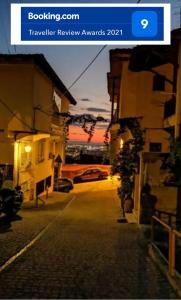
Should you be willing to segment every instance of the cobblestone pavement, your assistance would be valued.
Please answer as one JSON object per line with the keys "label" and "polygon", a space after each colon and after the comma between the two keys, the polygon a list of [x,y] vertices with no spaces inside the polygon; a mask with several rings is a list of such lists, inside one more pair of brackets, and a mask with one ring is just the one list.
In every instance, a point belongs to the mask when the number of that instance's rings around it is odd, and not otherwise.
{"label": "cobblestone pavement", "polygon": [[141,239],[138,228],[133,224],[121,224],[116,222],[119,217],[119,205],[115,188],[106,182],[94,183],[83,184],[76,188],[74,192],[76,196],[75,200],[64,210],[62,215],[58,218],[36,244],[4,271],[0,274],[0,298],[51,298],[76,299],[80,298],[91,299],[140,299],[151,299],[155,298],[166,299],[174,299],[176,296],[167,282],[147,255],[145,248],[140,247]]}
{"label": "cobblestone pavement", "polygon": [[17,217],[11,222],[3,216],[0,217],[0,266],[6,261],[20,250],[30,241],[56,216],[58,211],[63,210],[67,203],[72,198],[72,194],[58,193],[54,193],[49,196],[44,207],[41,202],[38,209],[35,207],[35,203],[31,202],[27,204],[24,204],[23,209],[19,212]]}

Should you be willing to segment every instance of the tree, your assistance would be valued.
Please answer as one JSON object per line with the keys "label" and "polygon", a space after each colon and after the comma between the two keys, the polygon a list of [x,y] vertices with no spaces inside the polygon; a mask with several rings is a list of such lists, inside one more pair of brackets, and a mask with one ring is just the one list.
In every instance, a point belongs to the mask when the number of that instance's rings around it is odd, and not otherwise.
{"label": "tree", "polygon": [[95,128],[97,123],[103,122],[107,122],[107,120],[101,116],[98,116],[96,117],[90,114],[72,115],[69,113],[63,113],[55,112],[54,115],[58,117],[60,117],[60,116],[64,118],[64,128],[65,134],[67,137],[68,140],[69,126],[73,124],[77,124],[81,125],[82,128],[85,133],[88,134],[88,142],[90,142],[95,132]]}

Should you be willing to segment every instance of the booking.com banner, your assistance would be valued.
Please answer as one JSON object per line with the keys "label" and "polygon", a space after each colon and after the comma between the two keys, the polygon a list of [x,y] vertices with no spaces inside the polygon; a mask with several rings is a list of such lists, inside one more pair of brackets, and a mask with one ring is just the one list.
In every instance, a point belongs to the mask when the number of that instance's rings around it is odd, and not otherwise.
{"label": "booking.com banner", "polygon": [[170,4],[51,4],[11,4],[11,44],[38,44],[54,45],[57,44],[113,44],[170,44]]}

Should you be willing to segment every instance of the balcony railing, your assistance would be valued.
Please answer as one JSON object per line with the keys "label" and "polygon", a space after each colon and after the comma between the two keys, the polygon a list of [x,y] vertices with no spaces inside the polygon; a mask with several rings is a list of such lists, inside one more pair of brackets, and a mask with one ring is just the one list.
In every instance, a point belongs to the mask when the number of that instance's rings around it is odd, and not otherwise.
{"label": "balcony railing", "polygon": [[165,119],[175,114],[176,108],[176,98],[174,97],[172,98],[164,104],[164,119]]}

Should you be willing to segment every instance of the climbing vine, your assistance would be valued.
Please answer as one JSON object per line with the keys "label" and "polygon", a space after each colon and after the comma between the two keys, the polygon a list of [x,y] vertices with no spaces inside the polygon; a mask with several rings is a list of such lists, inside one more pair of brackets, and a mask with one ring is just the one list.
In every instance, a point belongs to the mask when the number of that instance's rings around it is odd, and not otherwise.
{"label": "climbing vine", "polygon": [[131,198],[132,196],[133,191],[134,187],[134,175],[139,172],[139,153],[143,148],[144,145],[143,132],[140,127],[140,122],[139,118],[126,118],[121,120],[120,121],[120,128],[119,135],[128,130],[130,130],[130,131],[132,135],[132,139],[130,139],[124,143],[122,148],[116,159],[115,170],[115,171],[119,172],[120,177],[121,181],[121,186],[118,190],[119,195],[122,201],[124,202],[127,198]]}
{"label": "climbing vine", "polygon": [[170,151],[168,155],[163,161],[161,168],[164,169],[168,170],[171,176],[171,183],[167,183],[171,185],[181,186],[181,137],[173,138],[175,137],[170,137]]}
{"label": "climbing vine", "polygon": [[104,143],[107,148],[108,148],[109,144],[109,135],[111,126],[111,122],[110,122],[105,132],[104,137]]}

